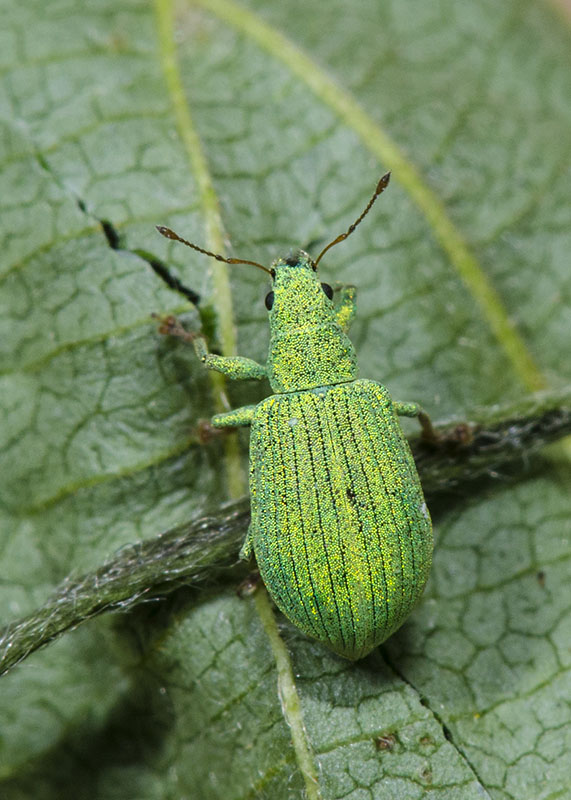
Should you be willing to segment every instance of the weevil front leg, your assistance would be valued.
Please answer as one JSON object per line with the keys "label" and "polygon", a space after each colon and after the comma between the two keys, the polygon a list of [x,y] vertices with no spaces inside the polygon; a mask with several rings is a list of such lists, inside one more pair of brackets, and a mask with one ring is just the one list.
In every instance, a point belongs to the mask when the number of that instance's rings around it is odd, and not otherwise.
{"label": "weevil front leg", "polygon": [[401,416],[417,418],[422,430],[422,438],[426,441],[434,443],[438,441],[438,435],[433,426],[429,415],[423,410],[421,406],[416,403],[410,403],[394,401],[393,405],[397,414]]}
{"label": "weevil front leg", "polygon": [[[243,357],[224,357],[209,353],[205,338],[202,334],[188,332],[174,316],[159,318],[161,323],[159,330],[162,334],[175,336],[192,344],[197,355],[207,368],[215,370],[233,379],[261,379],[267,376],[265,367],[254,361]],[[212,428],[225,429],[251,425],[257,405],[248,405],[215,415],[211,421]],[[248,560],[253,550],[250,526],[240,553],[240,558]]]}
{"label": "weevil front leg", "polygon": [[[212,369],[232,379],[239,380],[253,379],[260,380],[266,377],[266,367],[253,360],[238,356],[234,357],[220,356],[209,352],[205,337],[200,333],[189,332],[185,330],[177,318],[172,316],[157,317],[160,321],[159,333],[177,337],[193,345],[196,355],[208,369]],[[249,423],[236,423],[240,425]]]}
{"label": "weevil front leg", "polygon": [[336,317],[337,322],[345,333],[347,334],[356,312],[356,287],[351,285],[339,285],[335,287],[335,297],[334,301]]}

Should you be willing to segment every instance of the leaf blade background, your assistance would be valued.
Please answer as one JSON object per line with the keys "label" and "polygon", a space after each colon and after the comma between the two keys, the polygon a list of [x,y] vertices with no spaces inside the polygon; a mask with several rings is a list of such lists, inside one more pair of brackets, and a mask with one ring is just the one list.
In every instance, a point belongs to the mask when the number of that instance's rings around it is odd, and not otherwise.
{"label": "leaf blade background", "polygon": [[[186,281],[210,299],[210,266],[157,239],[153,224],[167,222],[198,243],[205,241],[204,214],[164,83],[154,9],[142,2],[34,4],[9,4],[0,101],[4,109],[2,320],[3,361],[2,606],[12,619],[31,609],[70,571],[91,568],[119,546],[168,527],[216,502],[224,492],[221,447],[183,449],[194,421],[210,414],[212,388],[191,355],[155,338],[147,314],[181,307],[131,249],[144,249],[179,266]],[[424,602],[401,632],[367,666],[349,667],[285,628],[324,797],[476,797],[478,778],[491,798],[549,797],[568,785],[562,742],[569,729],[566,583],[569,575],[569,494],[559,473],[546,471],[516,487],[502,486],[488,497],[462,498],[439,520],[434,574]],[[563,344],[569,321],[569,200],[564,188],[569,147],[568,37],[538,4],[476,5],[458,15],[449,5],[341,3],[318,8],[292,2],[247,6],[325,68],[390,135],[441,201],[496,288],[533,357],[552,383],[566,379]],[[252,609],[229,588],[143,610],[113,625],[102,619],[37,655],[3,681],[1,767],[6,796],[101,796],[299,796],[302,788],[275,692],[271,658]],[[225,21],[197,6],[181,4],[177,9],[178,56],[186,97],[205,152],[233,253],[265,262],[289,249],[342,231],[363,205],[384,165],[371,157],[356,133],[280,61]],[[433,235],[430,224],[395,180],[371,221],[323,264],[323,276],[359,285],[359,312],[353,335],[364,376],[383,380],[398,398],[419,399],[437,417],[515,396],[525,389]],[[231,275],[240,354],[265,358],[264,288],[256,274],[237,268]],[[105,218],[120,232],[123,250],[110,250],[96,222]],[[256,401],[261,387],[231,387],[232,404]],[[375,749],[375,738],[387,731],[397,736],[389,754]]]}

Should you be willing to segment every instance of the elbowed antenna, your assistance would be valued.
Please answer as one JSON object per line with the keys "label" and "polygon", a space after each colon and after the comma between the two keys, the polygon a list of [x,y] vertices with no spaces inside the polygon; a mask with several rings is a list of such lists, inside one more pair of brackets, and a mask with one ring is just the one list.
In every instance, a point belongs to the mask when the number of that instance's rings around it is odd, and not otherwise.
{"label": "elbowed antenna", "polygon": [[317,271],[317,265],[324,255],[330,248],[344,240],[354,231],[368,213],[379,195],[383,192],[388,185],[390,180],[391,172],[389,171],[380,178],[375,191],[365,209],[359,217],[348,229],[345,233],[339,235],[324,248],[315,260],[312,261],[313,269]]}
{"label": "elbowed antenna", "polygon": [[162,226],[156,226],[157,231],[166,238],[180,242],[193,249],[201,253],[211,257],[219,261],[231,264],[247,264],[255,266],[270,274],[273,278],[272,270],[256,262],[235,258],[227,258],[202,248],[181,237],[168,227]]}

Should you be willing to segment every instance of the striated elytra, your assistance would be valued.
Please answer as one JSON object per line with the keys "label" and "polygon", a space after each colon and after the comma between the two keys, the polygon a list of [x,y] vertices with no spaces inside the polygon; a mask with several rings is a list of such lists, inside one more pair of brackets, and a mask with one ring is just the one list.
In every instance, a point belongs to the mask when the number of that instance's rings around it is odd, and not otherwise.
{"label": "striated elytra", "polygon": [[266,365],[241,357],[211,355],[201,334],[187,334],[173,318],[165,318],[161,331],[191,340],[203,364],[234,379],[269,379],[273,394],[258,404],[242,407],[213,417],[212,425],[217,428],[251,425],[250,446],[251,523],[241,554],[245,559],[254,552],[263,581],[279,609],[301,630],[350,660],[362,658],[400,627],[422,594],[430,569],[433,544],[431,522],[412,455],[397,416],[418,416],[427,436],[433,435],[429,419],[417,404],[392,401],[387,389],[375,381],[358,379],[356,354],[347,332],[355,311],[355,288],[346,286],[334,291],[318,279],[317,266],[325,251],[351,234],[389,182],[389,173],[380,180],[366,209],[350,228],[327,245],[315,261],[305,251],[274,261],[269,269],[255,262],[224,258],[186,241],[169,229],[159,228],[161,233],[220,260],[257,265],[272,276],[272,288],[266,299],[270,328],[270,341]]}

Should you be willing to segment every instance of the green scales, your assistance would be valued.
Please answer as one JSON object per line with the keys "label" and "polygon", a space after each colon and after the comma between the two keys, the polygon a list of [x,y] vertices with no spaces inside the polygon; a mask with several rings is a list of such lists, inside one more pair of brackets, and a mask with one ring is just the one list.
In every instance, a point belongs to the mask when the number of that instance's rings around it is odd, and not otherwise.
{"label": "green scales", "polygon": [[[302,250],[290,258],[275,260],[269,268],[257,263],[219,256],[184,240],[168,228],[158,228],[162,234],[227,263],[250,263],[268,272],[274,285],[266,298],[270,328],[268,357],[265,366],[243,357],[226,357],[209,353],[203,335],[185,332],[173,317],[165,318],[161,330],[192,341],[197,355],[206,366],[234,379],[268,379],[273,393],[258,404],[215,415],[211,422],[215,428],[250,426],[250,478],[251,522],[241,554],[246,559],[254,552],[263,581],[279,609],[303,631],[349,659],[360,659],[397,630],[420,598],[430,571],[433,544],[431,521],[410,449],[398,422],[399,415],[419,418],[427,437],[433,435],[429,419],[418,405],[393,401],[386,388],[372,380],[359,379],[356,354],[347,332],[355,311],[355,287],[343,287],[336,291],[319,281],[317,265],[327,250],[351,234],[389,182],[389,173],[380,180],[364,212],[348,230],[330,243],[315,260]],[[174,277],[168,285],[181,288]]]}

